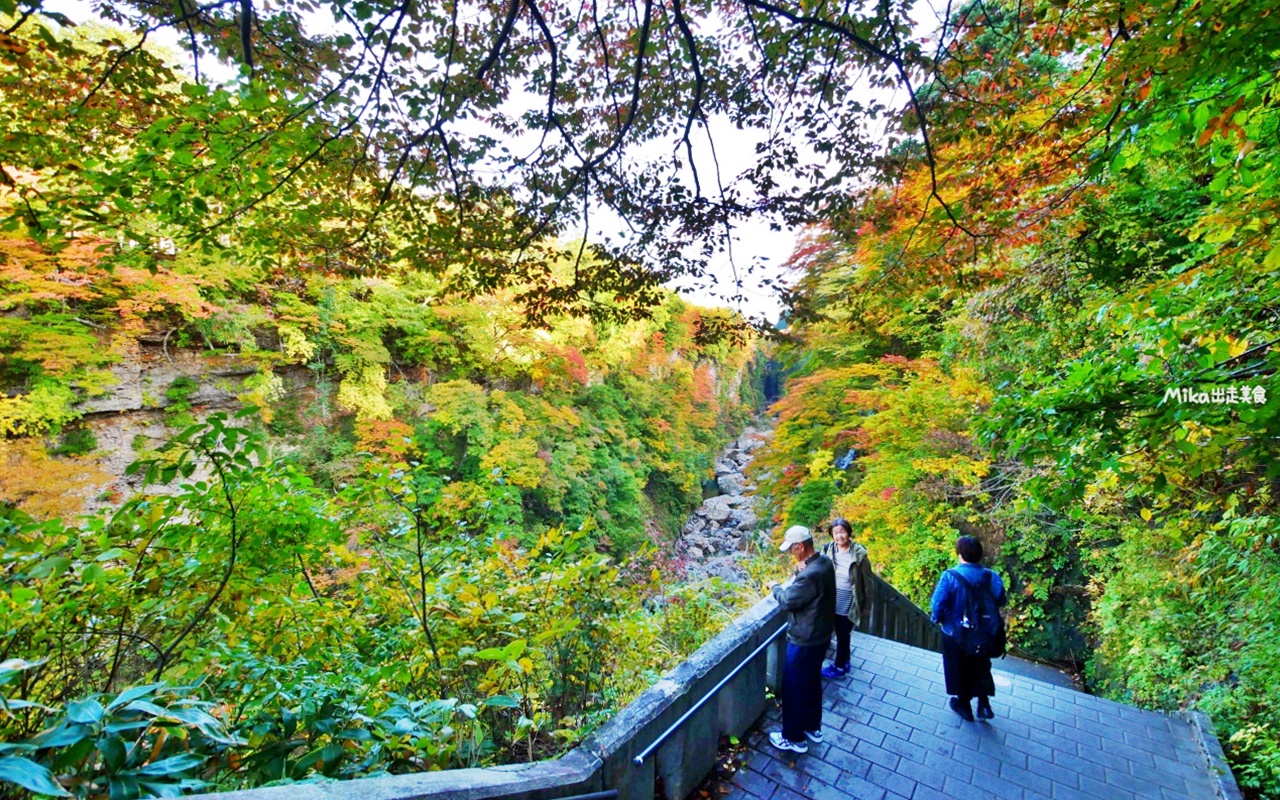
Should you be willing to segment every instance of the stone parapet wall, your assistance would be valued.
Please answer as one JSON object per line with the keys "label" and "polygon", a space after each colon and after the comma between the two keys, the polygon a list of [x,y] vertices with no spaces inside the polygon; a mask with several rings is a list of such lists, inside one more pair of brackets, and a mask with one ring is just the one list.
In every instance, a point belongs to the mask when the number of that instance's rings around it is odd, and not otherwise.
{"label": "stone parapet wall", "polygon": [[680,800],[688,795],[714,767],[721,735],[742,736],[765,711],[766,686],[776,686],[786,638],[778,636],[638,767],[634,759],[783,626],[787,618],[772,598],[764,598],[623,709],[577,747],[560,758],[531,763],[318,783],[299,784],[201,795],[202,800],[528,800],[547,800],[606,790],[617,790],[620,800],[651,800],[657,776],[662,778],[668,800]]}

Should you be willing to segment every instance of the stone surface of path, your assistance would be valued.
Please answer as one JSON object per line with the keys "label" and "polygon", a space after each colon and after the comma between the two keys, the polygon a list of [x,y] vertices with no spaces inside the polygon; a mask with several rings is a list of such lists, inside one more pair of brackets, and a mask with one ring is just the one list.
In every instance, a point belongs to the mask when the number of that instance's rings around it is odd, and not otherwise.
{"label": "stone surface of path", "polygon": [[1194,727],[1186,718],[1136,708],[1000,669],[1000,660],[993,671],[997,690],[992,721],[964,722],[946,706],[940,654],[854,632],[852,670],[845,678],[824,682],[824,742],[803,755],[775,750],[767,741],[767,731],[781,728],[777,711],[772,709],[749,735],[746,762],[717,796],[726,800],[963,800],[1132,800],[1212,800],[1219,797],[1208,756]]}

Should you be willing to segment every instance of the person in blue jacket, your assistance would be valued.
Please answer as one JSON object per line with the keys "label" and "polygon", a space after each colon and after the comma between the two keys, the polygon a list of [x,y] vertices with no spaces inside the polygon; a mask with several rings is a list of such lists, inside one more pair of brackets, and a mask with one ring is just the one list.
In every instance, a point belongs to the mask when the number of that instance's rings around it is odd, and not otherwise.
{"label": "person in blue jacket", "polygon": [[974,714],[970,705],[972,698],[977,697],[977,717],[987,719],[994,717],[989,698],[995,694],[990,657],[972,656],[961,648],[956,638],[958,625],[964,614],[967,588],[965,581],[976,586],[982,583],[986,574],[991,573],[991,589],[998,607],[1005,605],[1007,596],[999,574],[982,566],[983,549],[981,543],[972,536],[960,536],[954,545],[961,563],[953,569],[963,577],[957,577],[951,569],[944,572],[933,592],[931,604],[933,621],[941,626],[942,634],[942,649],[945,685],[950,708],[966,721],[974,721]]}

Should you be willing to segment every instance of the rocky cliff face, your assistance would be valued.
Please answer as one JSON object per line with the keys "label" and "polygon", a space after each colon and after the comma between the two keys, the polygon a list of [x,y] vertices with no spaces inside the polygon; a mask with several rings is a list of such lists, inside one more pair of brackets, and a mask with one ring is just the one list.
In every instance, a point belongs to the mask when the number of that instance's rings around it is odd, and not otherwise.
{"label": "rocky cliff face", "polygon": [[[160,341],[130,339],[114,343],[123,355],[111,370],[116,380],[107,394],[85,400],[77,407],[83,415],[76,425],[91,432],[97,444],[91,458],[109,478],[106,484],[83,488],[86,512],[119,502],[138,488],[139,476],[125,476],[125,468],[142,454],[159,446],[179,428],[219,410],[235,411],[245,404],[246,381],[260,372],[261,366],[244,357],[169,346]],[[310,377],[304,368],[287,370],[281,375],[290,391],[306,391]]]}
{"label": "rocky cliff face", "polygon": [[756,498],[749,493],[754,487],[745,479],[744,470],[758,449],[765,444],[772,432],[749,427],[722,452],[716,462],[716,483],[721,494],[708,498],[690,518],[678,536],[676,549],[687,561],[686,576],[692,580],[715,576],[738,584],[747,577],[738,563],[759,534],[759,520],[756,513]]}

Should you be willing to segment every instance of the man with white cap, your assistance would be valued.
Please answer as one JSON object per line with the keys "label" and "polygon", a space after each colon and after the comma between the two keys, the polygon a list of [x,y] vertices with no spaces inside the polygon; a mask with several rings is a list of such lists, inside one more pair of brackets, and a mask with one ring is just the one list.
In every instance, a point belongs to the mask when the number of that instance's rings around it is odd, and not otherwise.
{"label": "man with white cap", "polygon": [[791,553],[797,562],[796,577],[781,585],[772,585],[773,595],[780,605],[789,612],[788,640],[782,680],[783,730],[770,733],[770,741],[776,748],[806,754],[809,742],[821,743],[822,686],[821,669],[834,627],[836,585],[834,567],[831,560],[816,551],[811,530],[796,524],[786,531],[780,550]]}

